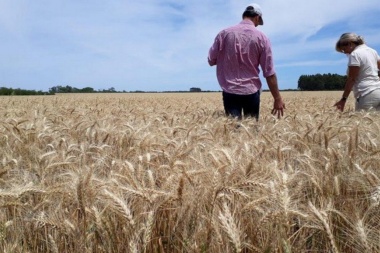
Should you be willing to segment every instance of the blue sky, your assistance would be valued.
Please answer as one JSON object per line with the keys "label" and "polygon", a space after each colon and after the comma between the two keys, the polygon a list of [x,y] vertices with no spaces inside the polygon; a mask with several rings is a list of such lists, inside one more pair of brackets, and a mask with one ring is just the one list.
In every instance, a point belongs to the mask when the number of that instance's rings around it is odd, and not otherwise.
{"label": "blue sky", "polygon": [[[114,87],[117,91],[167,91],[188,90],[192,87],[199,87],[203,90],[220,90],[215,73],[215,67],[209,67],[207,61],[208,51],[217,33],[222,29],[240,22],[242,11],[253,1],[236,0],[50,0],[0,0],[0,87],[6,87],[47,91],[51,87],[59,85],[81,88],[92,87],[97,90]],[[351,0],[330,0],[308,1],[303,0],[275,1],[256,1],[262,8],[265,25],[258,28],[268,35],[272,43],[276,70],[280,89],[295,89],[300,75],[332,73],[345,74],[347,58],[334,50],[335,42],[343,32],[354,32],[363,36],[369,46],[380,52],[380,5],[378,0],[355,1]],[[262,75],[263,89],[268,88]]]}

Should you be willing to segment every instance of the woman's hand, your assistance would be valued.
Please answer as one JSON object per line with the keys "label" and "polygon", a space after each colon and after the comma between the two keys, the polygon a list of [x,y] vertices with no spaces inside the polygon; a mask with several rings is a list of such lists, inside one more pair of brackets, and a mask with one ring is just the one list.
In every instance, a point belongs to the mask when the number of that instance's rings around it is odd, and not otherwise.
{"label": "woman's hand", "polygon": [[343,112],[345,106],[346,100],[342,99],[333,105],[339,110]]}

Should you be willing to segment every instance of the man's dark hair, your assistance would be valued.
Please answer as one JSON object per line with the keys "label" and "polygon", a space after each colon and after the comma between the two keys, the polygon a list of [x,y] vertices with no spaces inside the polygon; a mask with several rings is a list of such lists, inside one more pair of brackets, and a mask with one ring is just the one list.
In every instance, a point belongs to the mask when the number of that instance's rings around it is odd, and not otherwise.
{"label": "man's dark hair", "polygon": [[259,15],[255,12],[254,7],[250,6],[249,5],[243,13],[242,16],[243,20],[245,16],[246,17],[252,17],[252,18],[257,16]]}

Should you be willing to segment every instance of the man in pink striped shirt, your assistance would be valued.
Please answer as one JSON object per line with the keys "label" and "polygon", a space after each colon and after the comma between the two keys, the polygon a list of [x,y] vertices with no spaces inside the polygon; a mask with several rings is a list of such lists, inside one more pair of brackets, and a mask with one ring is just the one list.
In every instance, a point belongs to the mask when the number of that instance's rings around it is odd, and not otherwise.
{"label": "man in pink striped shirt", "polygon": [[254,117],[258,120],[259,116],[260,102],[260,93],[262,85],[259,76],[260,71],[259,66],[260,66],[269,88],[274,99],[274,104],[272,114],[281,117],[285,108],[285,105],[280,94],[273,62],[272,50],[270,42],[266,35],[256,28],[259,25],[263,25],[262,12],[260,6],[256,4],[251,4],[245,10],[242,15],[243,19],[240,23],[236,25],[223,30],[217,35],[213,44],[209,51],[208,60],[210,66],[217,65],[217,79],[223,91],[223,102],[226,115],[242,119],[242,111],[245,117]]}

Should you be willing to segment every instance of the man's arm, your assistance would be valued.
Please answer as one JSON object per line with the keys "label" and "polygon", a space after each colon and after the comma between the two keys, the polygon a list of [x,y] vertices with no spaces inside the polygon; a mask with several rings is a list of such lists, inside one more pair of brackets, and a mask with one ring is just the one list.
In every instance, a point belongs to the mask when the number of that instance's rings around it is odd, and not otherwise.
{"label": "man's arm", "polygon": [[217,54],[218,56],[220,42],[219,41],[219,35],[215,38],[214,42],[209,51],[208,58],[208,62],[210,66],[213,66],[217,64]]}
{"label": "man's arm", "polygon": [[272,114],[275,115],[277,114],[279,119],[282,115],[283,117],[283,110],[285,109],[285,105],[283,101],[279,91],[277,79],[276,74],[273,74],[273,75],[266,77],[266,81],[270,90],[271,93],[274,99],[274,105],[272,110]]}

